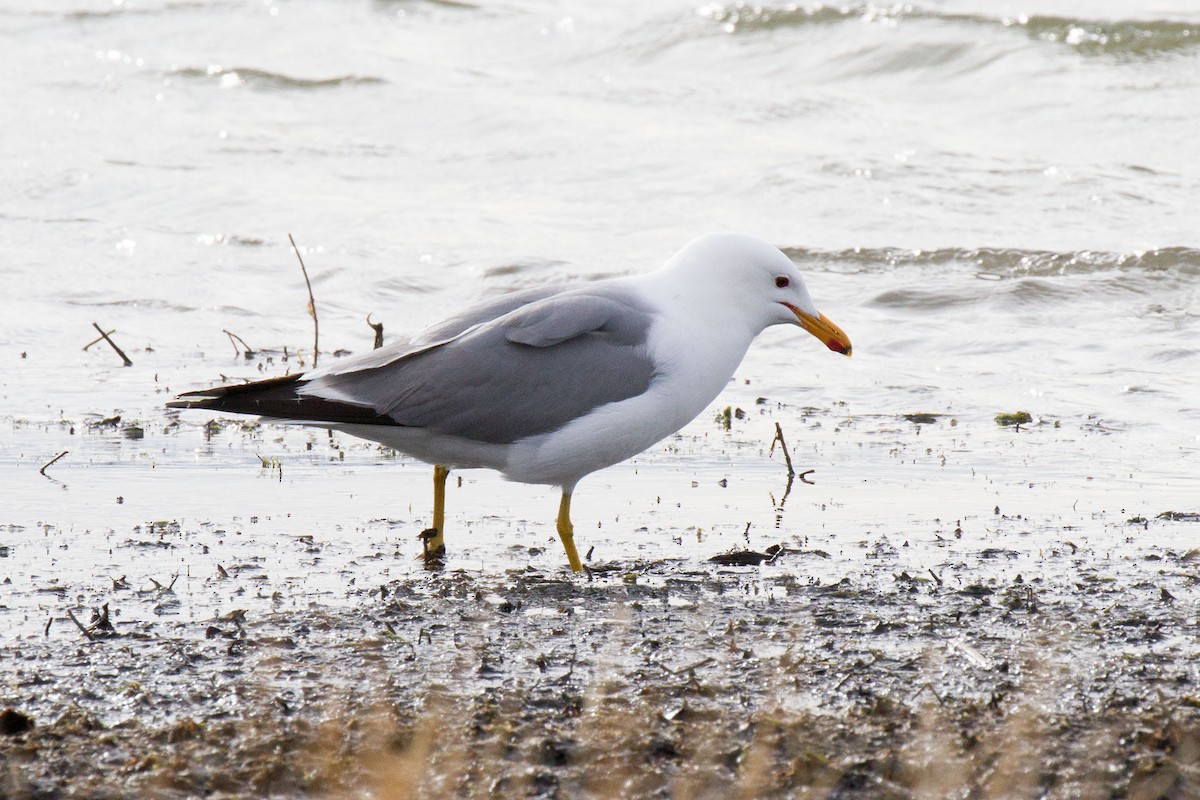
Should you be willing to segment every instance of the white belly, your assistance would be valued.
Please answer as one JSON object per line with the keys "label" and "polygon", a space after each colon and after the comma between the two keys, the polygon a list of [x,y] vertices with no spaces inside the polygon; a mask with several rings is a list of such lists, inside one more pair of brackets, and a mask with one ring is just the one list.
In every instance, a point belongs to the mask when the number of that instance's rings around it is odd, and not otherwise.
{"label": "white belly", "polygon": [[711,331],[666,323],[652,333],[650,350],[659,371],[648,390],[639,396],[600,407],[556,431],[522,440],[511,446],[503,473],[511,480],[556,485],[569,489],[584,475],[628,459],[681,429],[707,407],[727,384],[745,354],[751,337],[740,337],[724,332],[719,339]]}

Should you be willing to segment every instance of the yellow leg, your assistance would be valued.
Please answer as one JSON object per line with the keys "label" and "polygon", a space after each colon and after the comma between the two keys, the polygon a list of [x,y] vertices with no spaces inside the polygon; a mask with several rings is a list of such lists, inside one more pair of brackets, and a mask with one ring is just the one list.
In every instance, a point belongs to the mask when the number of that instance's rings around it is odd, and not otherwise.
{"label": "yellow leg", "polygon": [[570,517],[570,503],[571,495],[569,491],[564,491],[561,500],[557,520],[557,530],[567,555],[571,570],[579,573],[582,569],[582,565],[573,540],[573,527]]}
{"label": "yellow leg", "polygon": [[424,557],[427,562],[439,560],[445,554],[444,537],[444,522],[445,488],[450,470],[440,465],[435,465],[433,477],[434,483],[434,496],[433,523],[431,528],[426,530],[422,535],[424,550]]}

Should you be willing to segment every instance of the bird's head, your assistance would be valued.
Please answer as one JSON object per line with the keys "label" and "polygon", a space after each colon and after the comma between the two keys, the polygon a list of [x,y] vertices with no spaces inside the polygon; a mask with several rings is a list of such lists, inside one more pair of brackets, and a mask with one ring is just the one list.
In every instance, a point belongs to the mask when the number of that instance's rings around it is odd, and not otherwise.
{"label": "bird's head", "polygon": [[853,346],[844,331],[820,312],[813,302],[799,270],[787,256],[768,242],[744,234],[718,233],[701,236],[688,244],[666,265],[690,283],[694,291],[705,296],[705,306],[715,311],[734,312],[758,332],[774,324],[793,324],[803,328],[833,351],[849,356]]}

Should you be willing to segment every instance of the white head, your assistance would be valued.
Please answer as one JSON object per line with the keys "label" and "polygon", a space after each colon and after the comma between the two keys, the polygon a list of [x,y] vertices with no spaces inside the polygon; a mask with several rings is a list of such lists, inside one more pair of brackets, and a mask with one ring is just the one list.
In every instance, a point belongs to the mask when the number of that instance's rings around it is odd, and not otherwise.
{"label": "white head", "polygon": [[662,272],[679,296],[691,299],[690,305],[700,313],[712,314],[715,322],[727,322],[731,316],[750,327],[752,337],[773,324],[798,324],[832,350],[850,356],[853,347],[845,333],[818,311],[797,268],[785,254],[769,243],[748,235],[733,233],[715,233],[702,236],[689,242],[664,265]]}

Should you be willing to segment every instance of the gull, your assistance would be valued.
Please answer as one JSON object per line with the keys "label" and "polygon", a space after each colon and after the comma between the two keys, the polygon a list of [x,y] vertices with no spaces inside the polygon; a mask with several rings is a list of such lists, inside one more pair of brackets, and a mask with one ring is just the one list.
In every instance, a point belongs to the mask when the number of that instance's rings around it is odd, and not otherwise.
{"label": "gull", "polygon": [[308,372],[184,393],[168,406],[242,414],[329,428],[383,444],[433,466],[433,525],[423,533],[425,559],[436,564],[444,557],[445,482],[452,469],[489,468],[516,482],[551,485],[562,489],[556,527],[573,573],[582,570],[569,511],[573,491],[583,477],[636,455],[680,429],[703,411],[729,382],[756,336],[777,323],[800,326],[836,353],[852,354],[848,335],[816,309],[797,266],[775,246],[746,234],[716,233],[694,239],[653,272],[587,283],[527,289],[481,302],[403,341]]}

